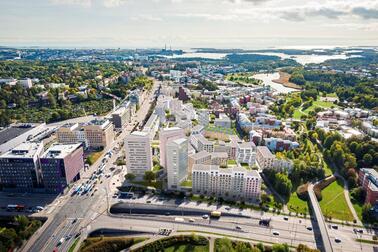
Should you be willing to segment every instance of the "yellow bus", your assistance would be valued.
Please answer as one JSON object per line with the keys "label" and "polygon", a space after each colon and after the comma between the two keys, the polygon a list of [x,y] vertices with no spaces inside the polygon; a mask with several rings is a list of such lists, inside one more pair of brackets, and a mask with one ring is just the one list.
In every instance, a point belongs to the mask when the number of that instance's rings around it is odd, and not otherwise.
{"label": "yellow bus", "polygon": [[219,211],[212,211],[210,215],[212,218],[220,218],[221,216],[221,212]]}

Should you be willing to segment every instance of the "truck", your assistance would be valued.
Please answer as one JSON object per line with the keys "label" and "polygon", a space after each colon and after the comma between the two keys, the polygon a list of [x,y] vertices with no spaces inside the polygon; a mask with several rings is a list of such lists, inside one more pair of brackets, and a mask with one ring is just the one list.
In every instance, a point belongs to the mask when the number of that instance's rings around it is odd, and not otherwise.
{"label": "truck", "polygon": [[7,211],[21,211],[25,210],[25,206],[23,205],[18,205],[11,204],[7,205]]}

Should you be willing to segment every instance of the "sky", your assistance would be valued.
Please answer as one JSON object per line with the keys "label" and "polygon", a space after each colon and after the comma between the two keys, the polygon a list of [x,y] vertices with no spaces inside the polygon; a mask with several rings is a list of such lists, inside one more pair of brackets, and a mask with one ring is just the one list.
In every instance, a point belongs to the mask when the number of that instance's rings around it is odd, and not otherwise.
{"label": "sky", "polygon": [[0,0],[0,46],[78,47],[123,48],[162,48],[166,44],[175,48],[211,47],[218,48],[243,48],[254,49],[272,47],[286,48],[291,47],[362,46],[378,46],[378,0],[319,0],[315,1],[299,0]]}

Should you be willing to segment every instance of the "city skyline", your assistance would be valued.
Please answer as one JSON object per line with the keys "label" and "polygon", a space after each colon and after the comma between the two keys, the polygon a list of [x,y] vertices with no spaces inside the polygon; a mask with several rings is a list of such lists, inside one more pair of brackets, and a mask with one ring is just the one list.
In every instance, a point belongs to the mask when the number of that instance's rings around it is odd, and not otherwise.
{"label": "city skyline", "polygon": [[335,46],[375,46],[378,41],[378,2],[366,1],[352,1],[326,0],[302,3],[296,0],[285,1],[279,0],[225,0],[220,3],[214,0],[199,1],[169,0],[148,0],[144,1],[124,0],[45,0],[29,1],[19,0],[17,1],[1,1],[0,6],[4,13],[0,18],[0,28],[2,32],[0,39],[0,45],[5,46],[73,47],[122,48],[162,47],[166,44],[176,48],[206,47],[225,48],[236,47],[240,48],[291,47],[305,46],[312,47]]}

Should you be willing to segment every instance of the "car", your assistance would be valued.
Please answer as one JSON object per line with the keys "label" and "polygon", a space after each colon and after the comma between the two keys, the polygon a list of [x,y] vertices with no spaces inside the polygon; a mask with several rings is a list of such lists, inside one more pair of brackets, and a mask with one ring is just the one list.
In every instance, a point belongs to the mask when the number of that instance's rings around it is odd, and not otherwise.
{"label": "car", "polygon": [[196,221],[192,218],[191,218],[187,221],[191,222],[195,222]]}
{"label": "car", "polygon": [[71,224],[73,224],[77,222],[77,218],[76,218],[72,220]]}
{"label": "car", "polygon": [[149,204],[151,203],[151,200],[147,200],[146,203]]}
{"label": "car", "polygon": [[235,228],[238,230],[241,230],[242,229],[241,226],[237,225]]}
{"label": "car", "polygon": [[75,234],[75,238],[77,238],[82,234],[79,232]]}
{"label": "car", "polygon": [[363,234],[363,230],[362,229],[358,229],[355,231],[361,234]]}
{"label": "car", "polygon": [[273,235],[278,236],[281,234],[277,231],[273,231],[273,233],[272,231]]}
{"label": "car", "polygon": [[58,241],[57,246],[60,246],[65,240],[65,238],[62,238]]}
{"label": "car", "polygon": [[65,240],[68,240],[72,238],[72,235],[67,235],[66,237],[65,235]]}
{"label": "car", "polygon": [[44,209],[45,208],[41,206],[37,206],[34,208],[40,211],[43,211]]}
{"label": "car", "polygon": [[209,217],[209,215],[205,214],[201,217],[204,219],[208,219]]}
{"label": "car", "polygon": [[306,227],[307,230],[312,231],[314,229],[310,226]]}
{"label": "car", "polygon": [[287,217],[282,218],[286,221],[288,221],[290,219]]}
{"label": "car", "polygon": [[341,241],[341,239],[337,238],[335,238],[335,242],[338,243],[342,242]]}
{"label": "car", "polygon": [[170,215],[170,212],[166,212],[165,215],[168,216]]}
{"label": "car", "polygon": [[226,206],[225,209],[229,211],[230,209],[231,211],[231,207],[230,206]]}
{"label": "car", "polygon": [[331,228],[337,230],[338,230],[338,226],[336,225],[331,225]]}

